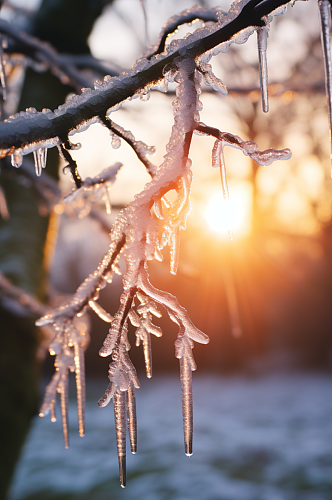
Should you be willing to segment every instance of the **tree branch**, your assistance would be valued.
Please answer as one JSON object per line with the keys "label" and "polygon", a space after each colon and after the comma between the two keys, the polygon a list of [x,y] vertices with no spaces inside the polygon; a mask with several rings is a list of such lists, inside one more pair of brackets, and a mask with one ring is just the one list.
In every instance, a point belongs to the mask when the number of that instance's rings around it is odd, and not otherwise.
{"label": "tree branch", "polygon": [[47,112],[21,113],[0,124],[0,158],[11,154],[17,149],[22,149],[25,154],[39,147],[39,142],[66,136],[72,131],[78,129],[97,117],[105,117],[108,110],[123,102],[141,90],[153,86],[164,77],[164,68],[168,65],[172,66],[175,58],[190,57],[194,59],[218,45],[230,40],[234,35],[251,26],[261,26],[265,24],[261,18],[286,3],[285,0],[249,0],[238,15],[226,25],[217,28],[213,31],[211,27],[202,28],[197,32],[167,49],[166,54],[154,56],[150,61],[142,60],[137,63],[130,72],[124,73],[117,77],[106,79],[103,84],[95,84],[95,90],[86,89],[80,96],[76,96],[53,112],[47,109]]}

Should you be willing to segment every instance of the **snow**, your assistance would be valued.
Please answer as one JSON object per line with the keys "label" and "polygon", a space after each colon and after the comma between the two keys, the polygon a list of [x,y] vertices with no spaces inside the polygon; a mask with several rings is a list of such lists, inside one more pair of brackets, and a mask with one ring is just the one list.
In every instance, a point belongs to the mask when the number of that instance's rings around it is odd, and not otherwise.
{"label": "snow", "polygon": [[159,499],[228,500],[329,500],[332,494],[332,450],[332,420],[331,375],[317,374],[268,375],[260,378],[203,376],[195,373],[193,380],[194,390],[194,431],[193,456],[189,459],[183,454],[180,384],[176,377],[160,377],[144,382],[137,396],[138,442],[138,454],[128,457],[128,478],[126,490],[120,490],[112,408],[99,409],[95,401],[103,390],[104,383],[89,384],[86,417],[86,435],[83,440],[78,436],[75,422],[76,402],[70,400],[69,417],[70,449],[63,449],[61,424],[36,417],[14,478],[9,500],[22,500],[34,495],[51,500],[65,496],[69,499],[92,500],[110,498],[155,500]]}

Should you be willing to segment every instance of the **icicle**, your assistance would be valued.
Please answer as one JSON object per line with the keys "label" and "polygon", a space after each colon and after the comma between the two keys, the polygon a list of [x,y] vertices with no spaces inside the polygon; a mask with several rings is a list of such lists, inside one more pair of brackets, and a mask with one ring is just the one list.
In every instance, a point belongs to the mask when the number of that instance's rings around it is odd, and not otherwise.
{"label": "icicle", "polygon": [[97,404],[101,407],[103,407],[107,406],[113,397],[115,390],[115,386],[113,382],[110,382],[106,390],[104,395],[100,399]]}
{"label": "icicle", "polygon": [[223,141],[216,140],[213,147],[212,154],[212,167],[218,167],[219,165],[220,170],[222,190],[223,198],[226,205],[228,225],[228,235],[230,240],[234,239],[233,238],[233,230],[230,223],[231,218],[230,217],[230,205],[229,192],[228,188],[226,170],[224,158],[223,147]]}
{"label": "icicle", "polygon": [[193,406],[192,383],[192,370],[189,361],[186,356],[180,357],[180,372],[181,388],[182,402],[183,424],[185,451],[186,456],[192,456],[193,427]]}
{"label": "icicle", "polygon": [[50,404],[51,421],[52,422],[56,422],[56,402],[54,398]]}
{"label": "icicle", "polygon": [[135,389],[132,383],[130,383],[127,393],[127,419],[129,438],[130,438],[131,450],[134,455],[137,451],[137,428],[136,405],[136,400]]}
{"label": "icicle", "polygon": [[58,390],[60,393],[61,408],[62,422],[64,442],[65,448],[67,449],[69,448],[68,431],[68,373],[63,371],[59,385]]}
{"label": "icicle", "polygon": [[117,389],[113,396],[114,410],[114,414],[116,434],[117,449],[119,466],[119,470],[121,487],[125,488],[126,484],[126,392]]}
{"label": "icicle", "polygon": [[85,433],[85,377],[84,354],[82,348],[75,341],[74,347],[74,351],[75,371],[76,377],[77,399],[78,422],[79,424],[79,434],[83,437]]}
{"label": "icicle", "polygon": [[268,94],[268,79],[267,56],[267,42],[269,26],[265,26],[257,29],[257,37],[259,60],[260,84],[262,100],[262,108],[265,113],[269,111]]}
{"label": "icicle", "polygon": [[111,204],[110,185],[110,183],[106,182],[105,181],[104,188],[105,193],[104,196],[105,204],[106,208],[106,212],[108,215],[111,214],[111,209],[112,211]]}
{"label": "icicle", "polygon": [[21,150],[15,150],[13,154],[11,156],[11,163],[13,167],[18,168],[22,165],[23,160],[23,156],[21,152]]}
{"label": "icicle", "polygon": [[[146,373],[147,378],[151,378],[152,376],[152,355],[151,342],[151,338],[149,333],[145,331],[141,338],[142,338],[143,344],[143,350],[145,363]],[[138,341],[138,336],[137,339]]]}
{"label": "icicle", "polygon": [[106,311],[97,303],[93,300],[89,300],[89,302],[88,303],[92,310],[104,321],[108,323],[111,323],[113,320],[113,316],[112,316]]}
{"label": "icicle", "polygon": [[36,175],[40,177],[43,167],[44,169],[46,165],[47,153],[47,149],[45,148],[40,148],[34,151],[33,151],[35,166]]}
{"label": "icicle", "polygon": [[[332,75],[331,52],[331,40],[330,36],[331,26],[331,5],[329,0],[318,0],[321,22],[321,40],[324,59],[325,69],[325,83],[327,100],[328,110],[329,125],[330,131],[331,153],[331,164],[332,162]],[[332,175],[332,169],[331,171],[331,177]]]}
{"label": "icicle", "polygon": [[170,259],[170,273],[174,275],[178,274],[177,273],[179,258],[180,236],[180,231],[179,227],[175,227],[173,230],[171,237]]}

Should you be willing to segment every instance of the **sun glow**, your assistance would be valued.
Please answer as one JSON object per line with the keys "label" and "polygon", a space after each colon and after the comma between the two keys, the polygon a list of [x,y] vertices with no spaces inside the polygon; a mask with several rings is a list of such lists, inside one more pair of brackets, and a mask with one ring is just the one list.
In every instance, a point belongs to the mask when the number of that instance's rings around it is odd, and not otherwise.
{"label": "sun glow", "polygon": [[247,235],[250,231],[251,227],[251,185],[247,182],[237,183],[230,187],[230,197],[229,201],[224,201],[221,191],[213,194],[209,201],[205,211],[205,217],[210,228],[214,231],[224,236],[229,237],[233,232],[235,237]]}

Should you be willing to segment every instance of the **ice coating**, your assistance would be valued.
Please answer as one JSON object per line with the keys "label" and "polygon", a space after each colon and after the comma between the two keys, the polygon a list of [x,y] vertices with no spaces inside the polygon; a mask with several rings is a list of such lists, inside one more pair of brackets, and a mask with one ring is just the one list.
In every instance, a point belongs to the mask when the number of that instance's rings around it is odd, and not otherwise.
{"label": "ice coating", "polygon": [[137,141],[134,136],[130,130],[126,130],[122,127],[114,122],[110,118],[106,117],[103,121],[103,124],[111,131],[112,137],[112,145],[116,150],[120,145],[122,139],[129,144],[136,154],[139,159],[145,166],[149,174],[152,176],[156,173],[156,167],[147,157],[147,155],[151,155],[155,153],[155,147],[148,145],[141,141]]}
{"label": "ice coating", "polygon": [[247,156],[249,156],[255,160],[260,166],[267,166],[278,160],[286,160],[290,158],[292,153],[289,148],[278,150],[272,148],[262,151],[258,148],[257,144],[253,141],[243,141],[240,137],[227,132],[222,132],[215,128],[206,126],[203,122],[197,123],[197,129],[200,133],[216,137],[226,145],[239,149]]}
{"label": "ice coating", "polygon": [[77,290],[73,297],[58,308],[36,321],[36,326],[42,326],[49,323],[53,323],[59,319],[72,319],[83,310],[90,300],[95,300],[102,285],[104,280],[104,276],[109,271],[108,267],[116,264],[119,254],[116,259],[113,257],[120,242],[121,251],[124,245],[122,243],[124,228],[127,222],[123,212],[120,212],[111,232],[111,241],[109,249],[97,268],[94,273],[90,274]]}
{"label": "ice coating", "polygon": [[[329,0],[319,0],[318,2],[321,22],[321,40],[324,59],[325,71],[325,84],[327,100],[328,113],[330,134],[331,150],[331,164],[332,162],[332,94],[332,74],[331,51],[331,5]],[[331,171],[331,177],[332,175],[332,169]]]}
{"label": "ice coating", "polygon": [[204,81],[207,85],[211,86],[215,91],[218,91],[225,95],[228,93],[226,85],[220,79],[215,76],[212,70],[212,66],[209,64],[205,64],[201,63],[199,66],[199,69],[203,75]]}
{"label": "ice coating", "polygon": [[111,323],[113,319],[113,316],[112,316],[106,311],[96,302],[94,300],[90,300],[88,303],[92,310],[104,321],[108,323]]}

